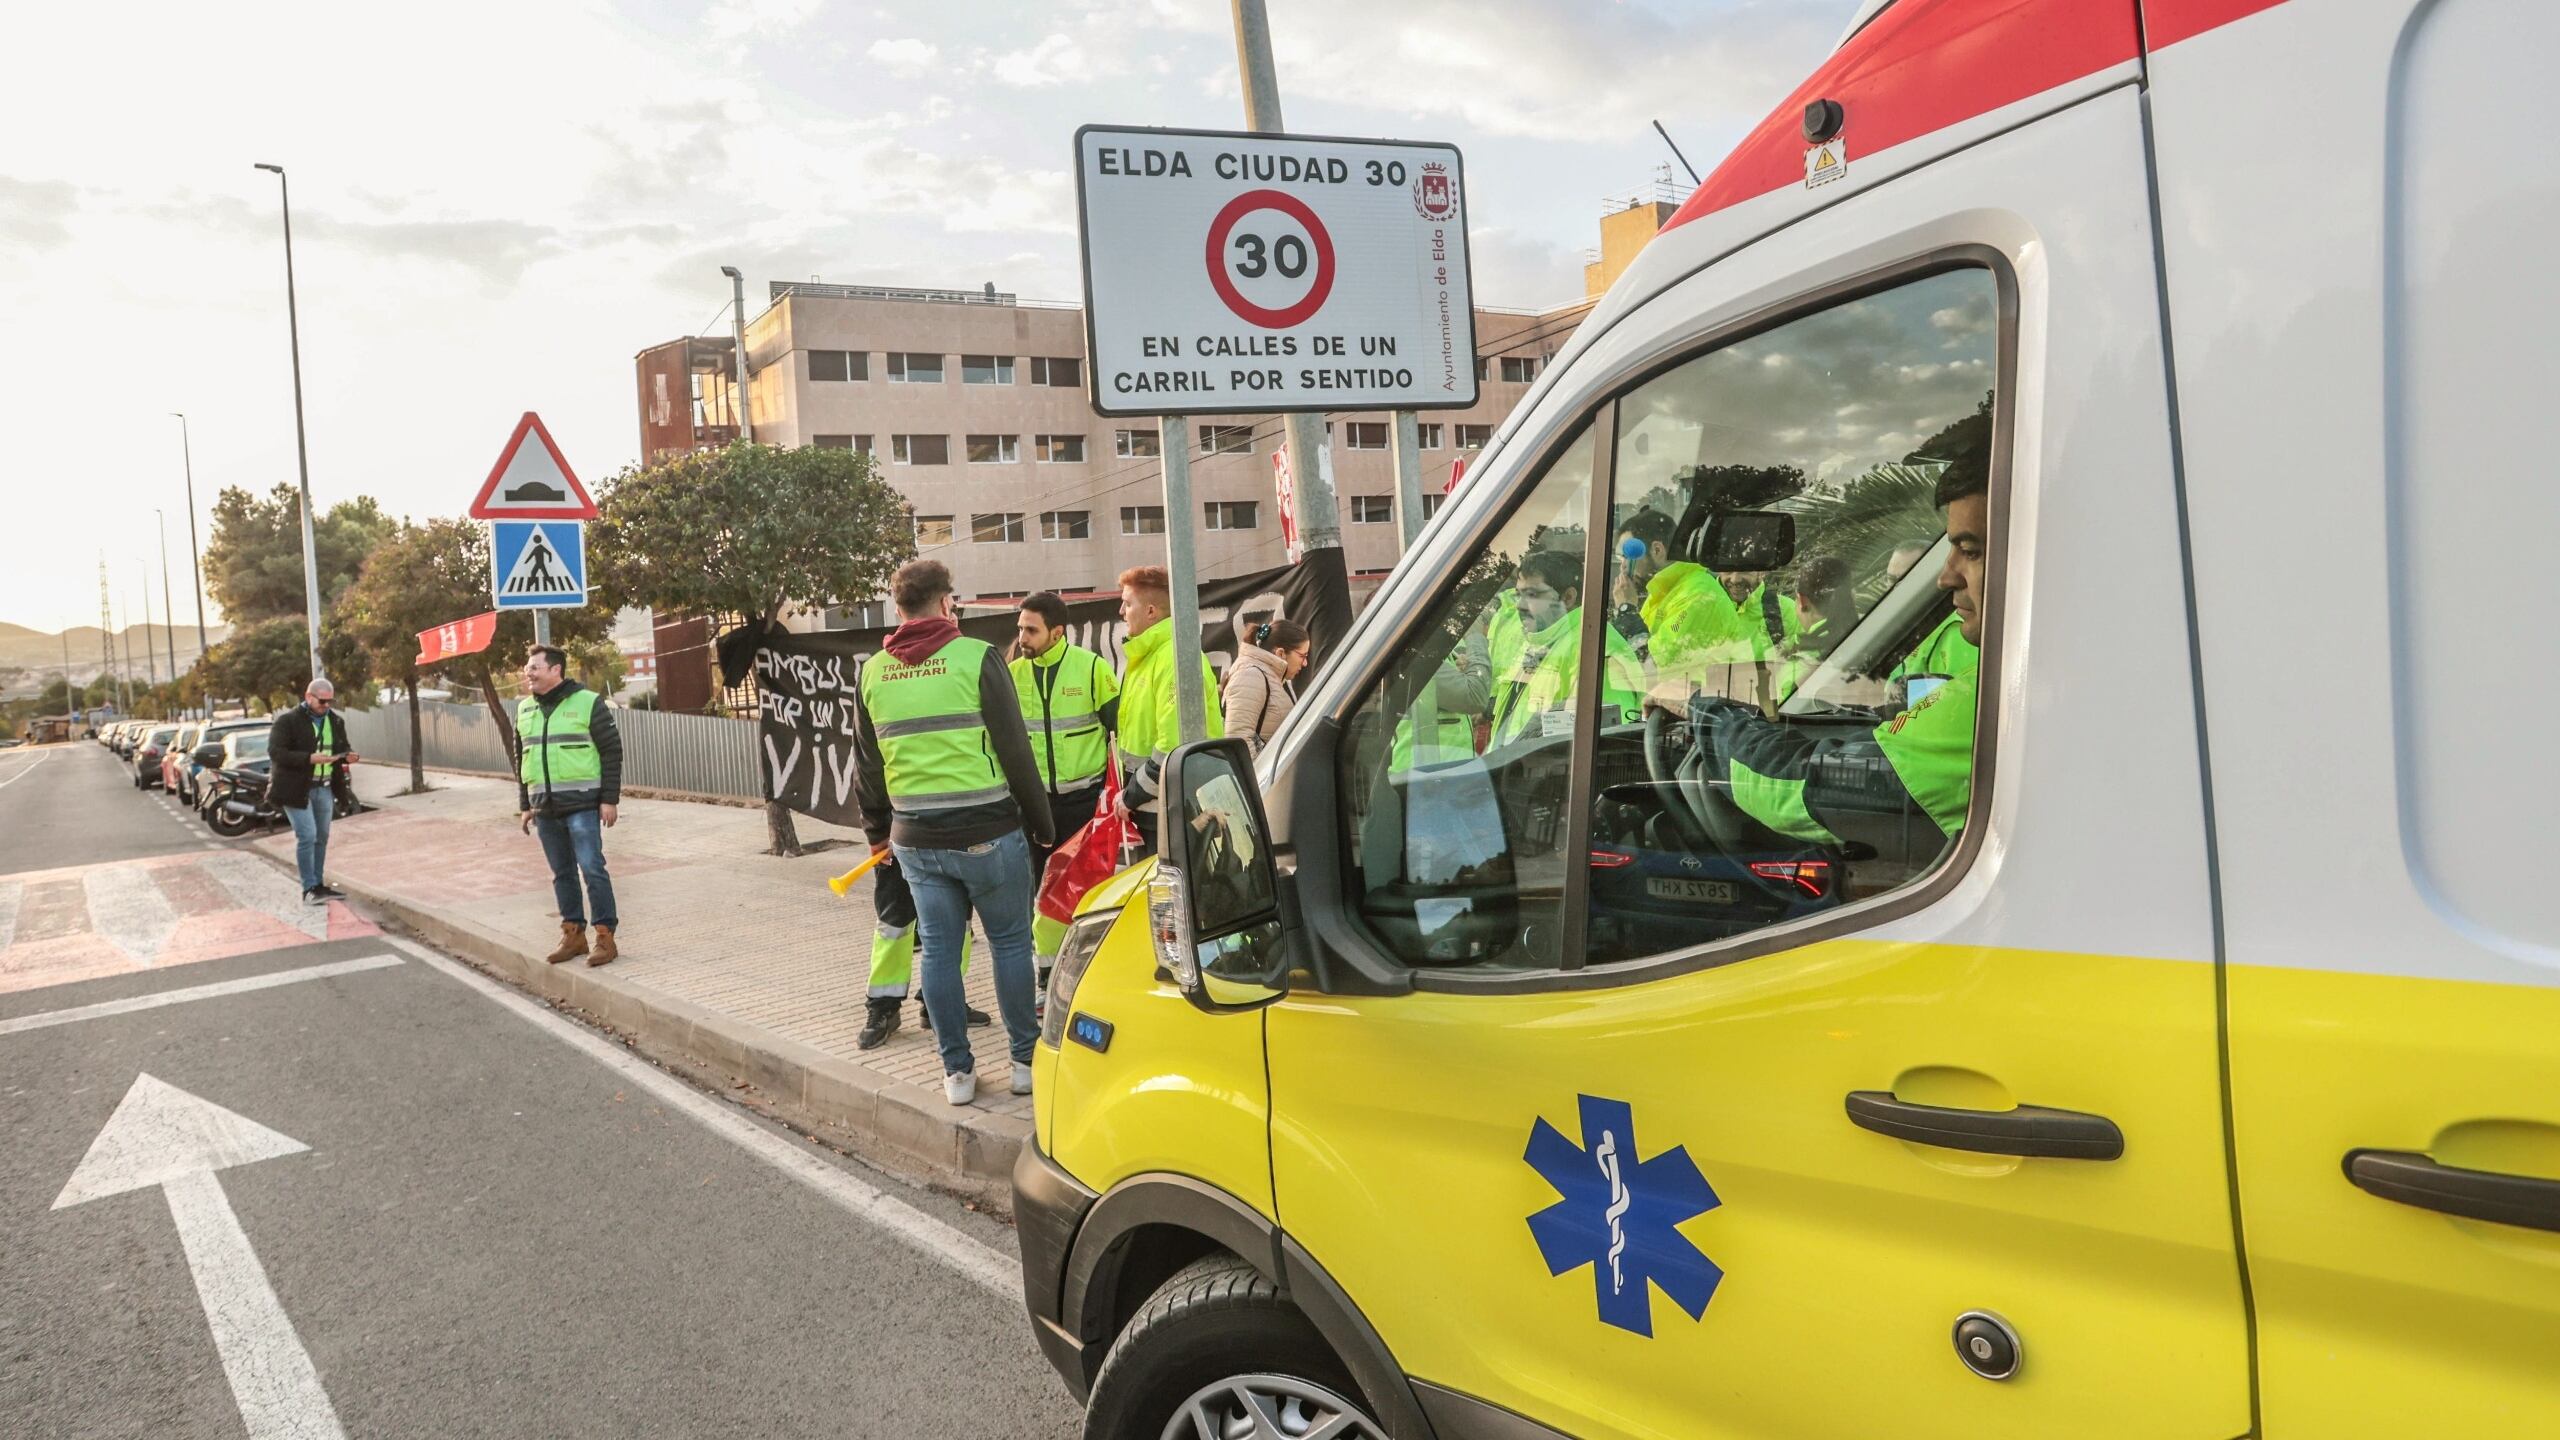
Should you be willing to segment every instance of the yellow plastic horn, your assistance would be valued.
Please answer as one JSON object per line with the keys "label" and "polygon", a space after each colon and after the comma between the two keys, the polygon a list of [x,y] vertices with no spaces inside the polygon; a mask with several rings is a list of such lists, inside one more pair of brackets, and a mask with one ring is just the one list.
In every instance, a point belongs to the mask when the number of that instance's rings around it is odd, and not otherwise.
{"label": "yellow plastic horn", "polygon": [[826,882],[838,897],[845,895],[853,885],[885,858],[889,852],[884,850],[871,855],[854,868]]}

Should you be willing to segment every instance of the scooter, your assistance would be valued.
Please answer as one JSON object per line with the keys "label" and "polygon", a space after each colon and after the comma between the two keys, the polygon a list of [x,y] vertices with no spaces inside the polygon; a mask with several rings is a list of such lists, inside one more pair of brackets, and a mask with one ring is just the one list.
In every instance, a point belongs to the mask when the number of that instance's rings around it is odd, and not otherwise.
{"label": "scooter", "polygon": [[214,833],[225,838],[240,838],[261,827],[284,823],[284,813],[270,798],[270,778],[265,762],[258,762],[215,772],[210,781],[202,786],[204,801],[202,811],[205,821]]}

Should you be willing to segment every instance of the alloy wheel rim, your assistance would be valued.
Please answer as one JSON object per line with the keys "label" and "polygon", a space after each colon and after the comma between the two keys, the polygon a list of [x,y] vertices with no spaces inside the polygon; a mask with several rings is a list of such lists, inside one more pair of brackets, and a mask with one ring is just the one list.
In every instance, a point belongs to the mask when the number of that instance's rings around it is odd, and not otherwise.
{"label": "alloy wheel rim", "polygon": [[1224,1378],[1200,1389],[1178,1408],[1163,1430],[1161,1440],[1387,1440],[1383,1431],[1354,1405],[1321,1385],[1286,1375],[1256,1374]]}

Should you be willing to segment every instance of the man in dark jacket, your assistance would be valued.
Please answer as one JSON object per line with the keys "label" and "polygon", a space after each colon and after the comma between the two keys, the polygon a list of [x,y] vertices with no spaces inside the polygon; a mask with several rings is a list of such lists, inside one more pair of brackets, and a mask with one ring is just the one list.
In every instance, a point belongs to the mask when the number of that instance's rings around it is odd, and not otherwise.
{"label": "man in dark jacket", "polygon": [[[565,676],[565,653],[556,647],[538,644],[529,649],[522,673],[528,691],[517,706],[520,828],[538,832],[552,876],[562,924],[561,943],[545,959],[555,965],[583,956],[591,967],[607,964],[618,957],[618,916],[603,849],[602,831],[617,823],[623,751],[611,711],[594,692]],[[591,910],[595,931],[592,948],[585,932]]]}
{"label": "man in dark jacket", "polygon": [[295,833],[297,865],[305,904],[317,906],[346,896],[325,882],[326,854],[330,826],[339,798],[354,801],[348,771],[358,758],[348,743],[345,723],[332,713],[334,687],[327,679],[314,677],[306,688],[303,703],[275,717],[269,732],[270,797],[284,811]]}
{"label": "man in dark jacket", "polygon": [[975,909],[990,942],[998,1004],[1011,1044],[1013,1094],[1029,1094],[1034,1043],[1031,844],[1053,844],[1051,815],[1010,670],[994,646],[962,635],[956,623],[950,572],[941,562],[917,559],[898,569],[890,587],[903,623],[861,668],[856,711],[856,796],[873,852],[889,851],[915,897],[925,1005],[942,1057],[947,1101],[958,1106],[975,1099],[976,1079],[960,965],[969,914]]}

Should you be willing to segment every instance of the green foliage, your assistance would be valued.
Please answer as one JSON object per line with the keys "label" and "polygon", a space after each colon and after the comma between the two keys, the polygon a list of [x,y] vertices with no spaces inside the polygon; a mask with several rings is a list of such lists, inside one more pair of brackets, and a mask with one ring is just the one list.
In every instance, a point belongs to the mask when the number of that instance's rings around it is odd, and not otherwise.
{"label": "green foliage", "polygon": [[1797,557],[1833,556],[1847,563],[1850,575],[1868,578],[1862,605],[1880,597],[1889,556],[1904,545],[1932,545],[1946,528],[1932,497],[1937,478],[1946,466],[1941,462],[1883,464],[1851,480],[1837,492],[1796,496],[1779,507],[1797,514]]}
{"label": "green foliage", "polygon": [[229,637],[210,648],[199,665],[207,692],[226,697],[240,697],[255,702],[253,708],[273,708],[295,704],[310,675],[305,620],[298,614],[276,616],[249,624],[235,624]]}
{"label": "green foliage", "polygon": [[895,567],[915,555],[909,507],[899,493],[873,473],[868,455],[850,450],[775,447],[740,441],[720,450],[687,454],[648,468],[633,466],[605,481],[599,493],[600,518],[589,529],[590,569],[596,591],[609,608],[646,604],[669,616],[709,616],[732,613],[773,621],[785,605],[864,601],[881,593]]}
{"label": "green foliage", "polygon": [[[278,616],[305,614],[299,492],[293,485],[279,485],[262,498],[232,486],[218,496],[204,562],[207,587],[235,627]],[[315,554],[324,610],[355,578],[375,544],[396,527],[371,497],[358,497],[321,512],[315,524]]]}

